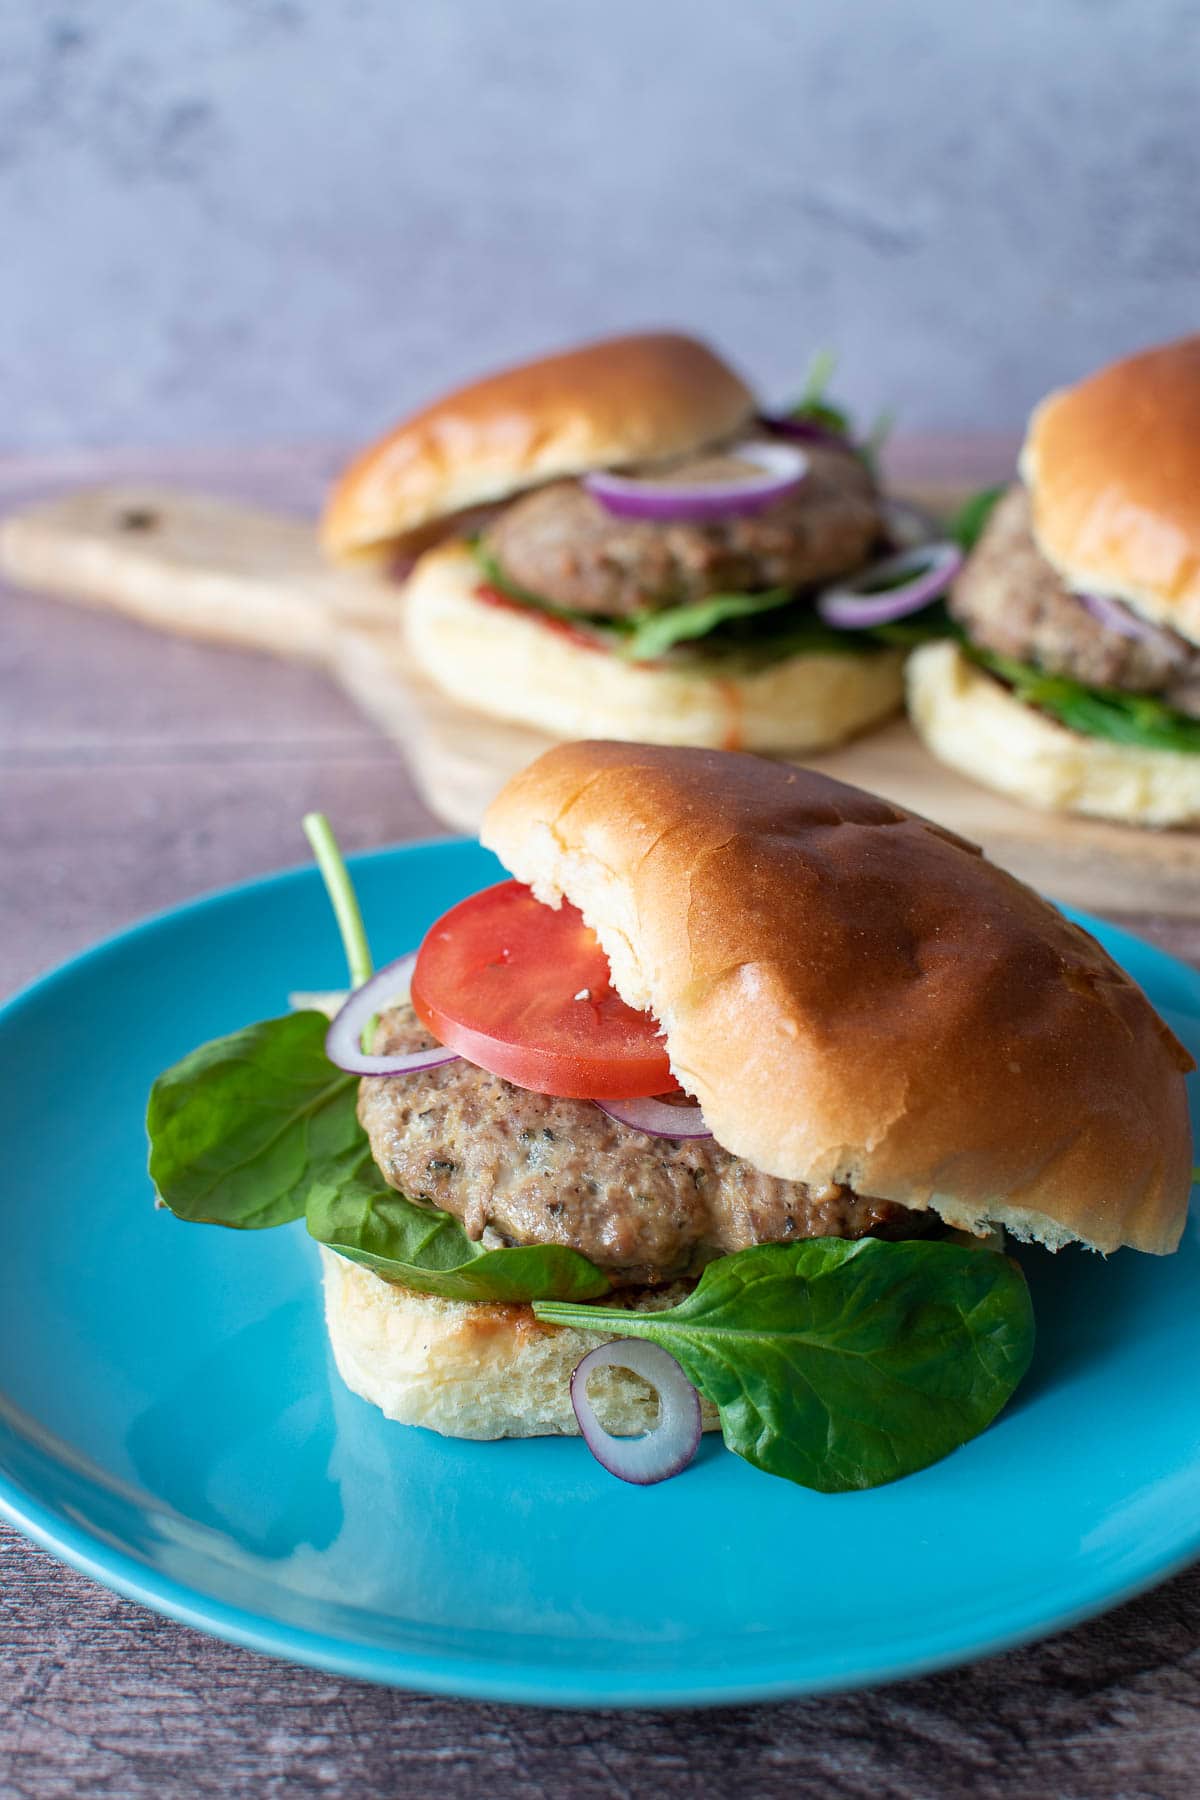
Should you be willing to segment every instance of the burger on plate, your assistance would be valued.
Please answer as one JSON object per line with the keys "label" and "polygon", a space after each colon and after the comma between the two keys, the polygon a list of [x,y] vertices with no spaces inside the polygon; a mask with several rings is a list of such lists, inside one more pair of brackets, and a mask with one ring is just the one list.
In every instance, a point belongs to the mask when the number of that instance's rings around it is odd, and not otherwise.
{"label": "burger on plate", "polygon": [[765,420],[745,382],[705,344],[678,334],[652,333],[610,339],[502,372],[436,400],[365,451],[342,476],[326,508],[322,539],[336,559],[373,560],[405,574],[404,628],[413,661],[435,687],[470,709],[568,738],[587,735],[778,752],[813,750],[859,733],[897,710],[902,698],[902,619],[929,606],[948,581],[955,555],[948,545],[914,543],[931,529],[880,494],[867,447],[852,440],[843,417],[812,391],[792,413]]}
{"label": "burger on plate", "polygon": [[1032,1353],[1032,1313],[1021,1269],[1001,1249],[1001,1232],[1042,1245],[1171,1252],[1181,1234],[1191,1179],[1185,1052],[1136,986],[1089,936],[962,840],[892,804],[810,772],[743,755],[601,742],[557,746],[511,782],[490,808],[483,835],[515,877],[467,897],[430,925],[419,947],[372,975],[348,877],[320,821],[312,832],[344,932],[356,987],[333,1019],[302,1009],[205,1046],[159,1078],[149,1104],[152,1176],[161,1202],[183,1218],[257,1229],[304,1217],[325,1262],[327,1327],[344,1381],[394,1420],[469,1439],[580,1432],[612,1472],[643,1483],[680,1471],[708,1425],[754,1465],[822,1491],[869,1487],[925,1467],[986,1428],[1020,1380]]}
{"label": "burger on plate", "polygon": [[1000,497],[949,602],[963,638],[922,647],[909,666],[909,705],[915,726],[937,756],[970,776],[1038,806],[1149,825],[1181,825],[1200,821],[1200,339],[1199,334],[1131,357],[1043,400],[1032,416],[1021,460],[1022,481]]}

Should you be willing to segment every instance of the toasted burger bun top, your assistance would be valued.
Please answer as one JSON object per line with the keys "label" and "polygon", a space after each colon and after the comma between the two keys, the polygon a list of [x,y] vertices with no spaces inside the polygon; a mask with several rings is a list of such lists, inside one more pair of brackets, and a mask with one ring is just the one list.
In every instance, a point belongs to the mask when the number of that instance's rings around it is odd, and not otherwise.
{"label": "toasted burger bun top", "polygon": [[739,429],[755,411],[755,397],[738,376],[704,343],[673,333],[643,333],[604,340],[495,374],[434,401],[363,452],[342,475],[327,505],[322,526],[323,543],[334,556],[349,557],[389,544],[418,541],[433,521],[503,499],[534,485],[596,467],[665,459],[695,451]]}
{"label": "toasted burger bun top", "polygon": [[1032,493],[1035,536],[1070,588],[1115,596],[1146,616],[1200,643],[1200,334],[1119,361],[1075,386],[1052,393],[1033,413],[1022,456],[1022,471]]}
{"label": "toasted burger bun top", "polygon": [[1123,1244],[1162,1254],[1177,1246],[1190,1190],[1191,1145],[1184,1077],[1192,1061],[1135,985],[1093,940],[965,841],[895,805],[807,770],[717,751],[588,742],[556,746],[510,782],[488,810],[481,839],[547,904],[571,899],[600,936],[622,997],[659,1017],[677,1078],[701,1103],[717,1141],[767,1173],[816,1185],[837,1181],[976,1230],[990,1220],[1055,1248],[1075,1238],[1107,1253]]}

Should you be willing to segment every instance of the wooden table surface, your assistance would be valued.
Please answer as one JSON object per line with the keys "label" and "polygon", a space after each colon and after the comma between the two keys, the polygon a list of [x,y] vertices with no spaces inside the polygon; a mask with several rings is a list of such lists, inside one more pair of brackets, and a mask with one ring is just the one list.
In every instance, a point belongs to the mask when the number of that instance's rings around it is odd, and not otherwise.
{"label": "wooden table surface", "polygon": [[[1200,1790],[1200,1566],[1097,1622],[983,1664],[862,1694],[697,1714],[575,1714],[441,1700],[370,1687],[288,1666],[207,1639],[108,1594],[0,1527],[0,1797],[121,1796],[488,1795],[490,1800],[607,1796],[942,1796],[1059,1796],[1091,1800],[1191,1800]],[[5,592],[0,647],[0,996],[108,932],[205,889],[304,859],[297,821],[311,807],[328,811],[348,849],[439,834],[396,753],[317,672],[156,636],[122,620]],[[337,458],[317,449],[253,454],[111,457],[0,465],[0,508],[74,483],[134,474],[302,509],[312,505]],[[1002,473],[1009,447],[994,439],[900,445],[896,459],[912,477]],[[1200,924],[1143,916],[1126,921],[1173,952],[1200,961]]]}

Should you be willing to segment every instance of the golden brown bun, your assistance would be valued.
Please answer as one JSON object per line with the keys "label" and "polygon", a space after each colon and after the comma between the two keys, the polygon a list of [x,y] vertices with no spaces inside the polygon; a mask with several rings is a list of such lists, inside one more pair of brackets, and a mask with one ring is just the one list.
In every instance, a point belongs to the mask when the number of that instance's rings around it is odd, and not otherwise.
{"label": "golden brown bun", "polygon": [[1035,534],[1042,550],[1072,589],[1119,597],[1151,620],[1169,625],[1193,641],[1200,642],[1200,334],[1113,363],[1074,387],[1053,392],[1034,410],[1022,456],[1022,472],[1032,491]]}
{"label": "golden brown bun", "polygon": [[925,645],[910,657],[906,672],[910,718],[919,735],[938,759],[983,784],[1047,810],[1077,813],[1144,826],[1175,826],[1200,824],[1200,755],[1127,745],[1073,731],[1027,704],[969,660],[955,643],[947,641]]}
{"label": "golden brown bun", "polygon": [[[469,1303],[421,1294],[389,1282],[321,1245],[325,1279],[326,1320],[337,1367],[347,1386],[397,1422],[424,1426],[448,1436],[478,1439],[579,1434],[568,1388],[572,1370],[587,1352],[612,1338],[612,1333],[555,1327],[537,1321],[529,1304]],[[652,1427],[658,1407],[648,1385],[629,1371],[612,1366],[598,1371],[589,1384],[589,1396],[605,1429],[619,1435],[635,1435]],[[639,1293],[635,1310],[656,1310],[675,1304],[686,1291],[679,1287]],[[716,1409],[702,1400],[704,1429],[719,1429]]]}
{"label": "golden brown bun", "polygon": [[468,548],[453,543],[424,554],[404,587],[405,638],[415,662],[438,688],[469,708],[566,738],[587,736],[797,752],[826,748],[876,724],[900,708],[903,691],[903,653],[887,651],[869,655],[797,654],[753,672],[720,671],[712,676],[692,669],[633,662],[574,640],[529,608],[495,606],[475,597],[480,572]]}
{"label": "golden brown bun", "polygon": [[1107,1253],[1123,1244],[1162,1254],[1176,1247],[1186,1213],[1192,1156],[1184,1076],[1191,1060],[1136,987],[1092,939],[963,840],[897,806],[810,771],[718,752],[579,742],[554,748],[508,784],[486,814],[481,839],[548,904],[566,894],[598,933],[623,998],[660,1019],[676,1076],[701,1103],[717,1141],[770,1174],[819,1186],[832,1181],[918,1209],[932,1207],[950,1224],[973,1230],[988,1220],[1055,1248],[1075,1238]]}
{"label": "golden brown bun", "polygon": [[743,381],[704,343],[675,333],[647,333],[607,339],[498,373],[434,401],[361,453],[340,478],[329,500],[322,524],[322,543],[339,559],[402,542],[439,519],[503,500],[531,486],[598,467],[669,458],[696,450],[738,430],[755,412],[755,398]]}

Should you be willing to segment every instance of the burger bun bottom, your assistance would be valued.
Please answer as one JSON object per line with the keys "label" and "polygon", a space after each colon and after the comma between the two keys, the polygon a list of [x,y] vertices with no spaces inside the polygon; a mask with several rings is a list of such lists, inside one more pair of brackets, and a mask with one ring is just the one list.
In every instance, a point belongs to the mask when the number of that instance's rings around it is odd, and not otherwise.
{"label": "burger bun bottom", "polygon": [[1044,810],[1076,813],[1145,826],[1176,826],[1200,823],[1200,755],[1127,745],[1073,731],[1017,699],[1006,687],[977,666],[952,642],[924,645],[909,660],[907,676],[909,714],[918,733],[937,759],[979,782]]}
{"label": "burger bun bottom", "polygon": [[468,548],[457,542],[422,556],[405,586],[405,632],[413,659],[438,689],[475,711],[539,729],[559,739],[592,738],[780,753],[813,751],[836,744],[881,722],[900,707],[903,692],[902,653],[888,650],[867,654],[797,654],[755,671],[706,672],[630,661],[576,640],[530,609],[494,605],[478,597],[479,571]]}
{"label": "burger bun bottom", "polygon": [[[462,1302],[420,1293],[384,1280],[372,1271],[322,1246],[327,1327],[338,1372],[351,1391],[380,1408],[387,1418],[457,1438],[490,1439],[580,1434],[569,1392],[571,1372],[586,1353],[613,1338],[610,1333],[541,1324],[528,1304]],[[589,1384],[589,1395],[601,1424],[615,1435],[636,1435],[651,1429],[657,1418],[657,1399],[649,1386],[632,1372],[611,1365],[597,1370]],[[641,1290],[632,1298],[635,1311],[661,1310],[678,1302],[687,1290],[679,1284],[659,1290]],[[716,1410],[702,1400],[704,1430],[720,1429]]]}

